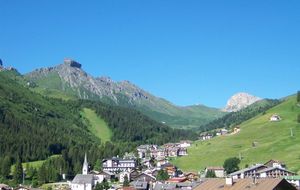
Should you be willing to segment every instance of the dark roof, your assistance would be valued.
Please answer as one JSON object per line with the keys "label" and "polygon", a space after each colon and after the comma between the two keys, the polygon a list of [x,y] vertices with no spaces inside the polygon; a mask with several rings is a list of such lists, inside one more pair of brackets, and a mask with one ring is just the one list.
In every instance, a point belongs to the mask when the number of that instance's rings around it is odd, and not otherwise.
{"label": "dark roof", "polygon": [[144,181],[136,181],[132,182],[133,187],[136,189],[147,189],[148,185],[148,183]]}
{"label": "dark roof", "polygon": [[266,168],[257,172],[257,173],[261,173],[270,171],[275,170],[279,170],[287,172],[292,174],[296,174],[295,173],[287,170],[283,168],[275,167],[269,167],[271,168]]}
{"label": "dark roof", "polygon": [[239,174],[249,171],[254,170],[258,168],[263,167],[267,168],[268,167],[262,164],[257,164],[250,167],[246,168],[245,168],[241,170],[231,173],[230,176],[236,175]]}
{"label": "dark roof", "polygon": [[93,175],[90,174],[86,175],[81,174],[77,174],[73,180],[72,183],[77,184],[83,184],[92,183],[93,181]]}
{"label": "dark roof", "polygon": [[206,180],[195,188],[195,190],[272,190],[277,187],[280,186],[286,190],[295,190],[297,189],[290,184],[284,179],[274,178],[267,178],[257,179],[257,183],[253,183],[253,179],[249,178],[244,179],[240,179],[234,182],[233,185],[226,185],[225,183],[225,179],[212,178]]}

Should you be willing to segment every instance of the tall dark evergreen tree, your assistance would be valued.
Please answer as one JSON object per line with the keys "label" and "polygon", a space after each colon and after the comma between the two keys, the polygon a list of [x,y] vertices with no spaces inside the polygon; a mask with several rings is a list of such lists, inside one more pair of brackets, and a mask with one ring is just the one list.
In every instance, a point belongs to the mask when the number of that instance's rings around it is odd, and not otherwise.
{"label": "tall dark evergreen tree", "polygon": [[10,171],[12,162],[10,157],[9,156],[5,156],[2,162],[1,167],[1,176],[5,177],[3,178],[8,178],[10,174]]}
{"label": "tall dark evergreen tree", "polygon": [[20,160],[21,159],[18,159],[15,165],[15,166],[13,174],[13,178],[15,183],[17,184],[21,184],[23,179],[23,169],[22,164]]}
{"label": "tall dark evergreen tree", "polygon": [[300,91],[298,91],[297,94],[297,102],[300,103]]}

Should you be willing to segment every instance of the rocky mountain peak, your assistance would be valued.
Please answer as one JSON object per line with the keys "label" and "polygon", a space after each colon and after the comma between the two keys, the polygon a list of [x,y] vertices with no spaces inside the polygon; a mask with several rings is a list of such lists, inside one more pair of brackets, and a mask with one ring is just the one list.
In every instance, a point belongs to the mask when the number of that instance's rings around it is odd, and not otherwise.
{"label": "rocky mountain peak", "polygon": [[234,95],[227,101],[227,105],[226,106],[223,110],[227,112],[235,112],[240,110],[260,100],[261,100],[261,98],[254,96],[250,94],[243,92],[241,92]]}
{"label": "rocky mountain peak", "polygon": [[72,67],[81,69],[81,66],[83,66],[79,63],[71,59],[67,58],[65,59],[64,60],[64,64],[69,66]]}

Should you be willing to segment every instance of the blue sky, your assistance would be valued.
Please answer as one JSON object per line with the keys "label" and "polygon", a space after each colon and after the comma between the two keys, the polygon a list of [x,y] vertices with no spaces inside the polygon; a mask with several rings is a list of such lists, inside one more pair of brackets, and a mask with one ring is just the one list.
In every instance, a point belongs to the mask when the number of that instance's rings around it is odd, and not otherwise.
{"label": "blue sky", "polygon": [[267,0],[241,0],[237,1],[229,0],[180,0],[114,0],[92,1],[60,0],[36,1],[0,0],[0,57],[6,66],[16,67],[22,74],[37,68],[56,65],[62,62],[63,58],[68,57],[72,58],[83,64],[83,69],[94,76],[109,76],[114,80],[128,80],[157,96],[165,98],[178,105],[187,105],[199,103],[215,107],[223,107],[230,96],[237,92],[244,91],[265,98],[279,98],[299,91],[300,67],[300,1],[296,0],[283,1]]}

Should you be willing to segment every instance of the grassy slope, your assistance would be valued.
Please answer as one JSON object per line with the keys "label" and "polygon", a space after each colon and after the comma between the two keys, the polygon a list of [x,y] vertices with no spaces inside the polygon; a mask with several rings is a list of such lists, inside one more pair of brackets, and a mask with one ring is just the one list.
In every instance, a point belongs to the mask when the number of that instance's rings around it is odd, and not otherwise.
{"label": "grassy slope", "polygon": [[81,114],[81,115],[89,121],[90,131],[96,136],[101,139],[102,142],[110,141],[112,134],[112,133],[105,121],[101,118],[97,116],[97,114],[93,110],[86,108],[84,108]]}
{"label": "grassy slope", "polygon": [[[197,171],[202,170],[207,166],[221,166],[226,158],[235,156],[239,157],[240,152],[242,156],[242,161],[240,165],[243,168],[246,164],[263,163],[271,159],[276,159],[284,161],[290,170],[300,173],[300,124],[296,123],[297,116],[300,112],[300,107],[296,106],[296,99],[294,95],[293,97],[267,111],[265,115],[260,115],[241,124],[241,132],[235,135],[218,137],[205,142],[197,141],[189,150],[189,156],[176,159],[172,162],[185,171]],[[269,117],[276,112],[278,114],[284,119],[279,122],[269,122]],[[251,142],[258,142],[257,147],[253,148]],[[290,137],[290,129],[293,129],[294,136]]]}
{"label": "grassy slope", "polygon": [[[39,169],[41,167],[44,162],[52,158],[58,157],[61,155],[53,155],[51,156],[45,160],[41,160],[29,162],[26,162],[22,163],[22,167],[25,169],[27,166],[28,165],[30,167],[34,167],[32,168]],[[15,166],[15,164],[11,166],[11,173],[13,173]]]}

